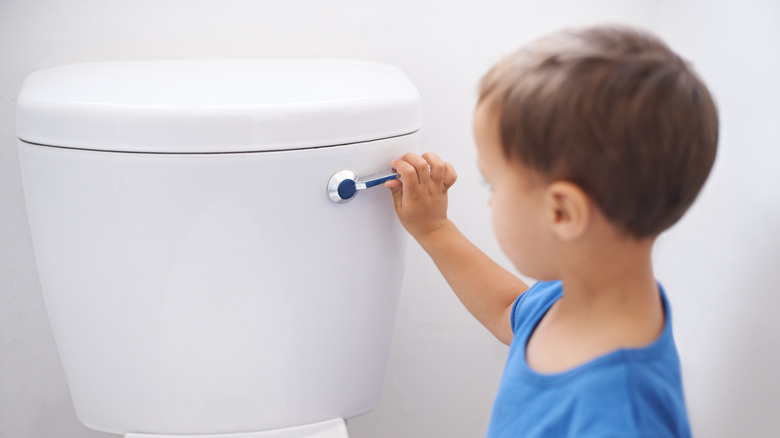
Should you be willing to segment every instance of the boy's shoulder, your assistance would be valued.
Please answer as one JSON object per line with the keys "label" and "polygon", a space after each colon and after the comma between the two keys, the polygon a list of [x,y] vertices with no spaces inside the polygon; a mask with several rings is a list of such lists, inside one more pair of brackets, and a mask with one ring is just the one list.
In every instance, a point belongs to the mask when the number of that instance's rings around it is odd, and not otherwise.
{"label": "boy's shoulder", "polygon": [[[549,308],[562,294],[562,284],[558,282],[538,282],[516,300],[512,314],[515,336],[494,406],[490,437],[510,436],[517,431],[531,432],[523,436],[595,436],[633,436],[630,431],[636,431],[637,436],[690,436],[680,376],[679,362],[669,316],[662,333],[651,345],[642,348],[617,350],[564,372],[549,374],[536,372],[527,365],[525,347],[530,333]],[[661,291],[668,317],[670,310],[662,287]]]}
{"label": "boy's shoulder", "polygon": [[[533,324],[534,326],[552,304],[562,296],[562,281],[538,281],[518,297],[513,305],[511,316],[511,322],[512,330],[515,335],[522,325]],[[537,314],[539,318],[532,318]]]}

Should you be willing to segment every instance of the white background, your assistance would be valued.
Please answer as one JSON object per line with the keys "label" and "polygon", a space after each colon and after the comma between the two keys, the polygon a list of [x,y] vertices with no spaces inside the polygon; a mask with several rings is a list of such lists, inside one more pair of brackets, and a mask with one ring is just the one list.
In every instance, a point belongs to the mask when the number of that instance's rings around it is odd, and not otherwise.
{"label": "white background", "polygon": [[[696,437],[767,437],[780,435],[780,295],[780,129],[780,6],[774,1],[647,0],[643,1],[515,1],[225,0],[0,0],[0,438],[107,438],[114,436],[88,430],[76,420],[42,301],[23,200],[14,131],[14,102],[24,76],[36,70],[76,62],[111,60],[254,57],[353,57],[401,66],[419,88],[423,103],[423,146],[453,162],[461,177],[451,192],[451,216],[467,236],[506,266],[489,227],[486,188],[479,182],[470,123],[479,78],[499,57],[531,39],[567,25],[614,21],[643,25],[657,32],[694,65],[711,88],[721,111],[721,142],[715,168],[699,200],[680,223],[660,238],[655,253],[656,273],[670,295],[690,417]],[[429,437],[482,437],[508,348],[494,340],[462,307],[421,249],[412,244],[383,401],[374,412],[348,421],[352,438]]]}

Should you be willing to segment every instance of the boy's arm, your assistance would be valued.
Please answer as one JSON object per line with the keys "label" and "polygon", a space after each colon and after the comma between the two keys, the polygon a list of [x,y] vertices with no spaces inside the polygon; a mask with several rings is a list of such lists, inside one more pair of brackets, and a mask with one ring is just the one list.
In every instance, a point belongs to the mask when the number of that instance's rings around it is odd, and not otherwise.
{"label": "boy's arm", "polygon": [[386,184],[392,191],[396,211],[402,224],[430,256],[460,300],[477,319],[502,342],[510,344],[513,336],[511,329],[510,316],[512,304],[519,294],[529,288],[525,283],[493,261],[466,238],[447,217],[447,190],[455,183],[456,175],[451,164],[442,162],[436,154],[426,153],[421,157],[411,153],[391,163],[401,177],[400,181],[390,181]]}

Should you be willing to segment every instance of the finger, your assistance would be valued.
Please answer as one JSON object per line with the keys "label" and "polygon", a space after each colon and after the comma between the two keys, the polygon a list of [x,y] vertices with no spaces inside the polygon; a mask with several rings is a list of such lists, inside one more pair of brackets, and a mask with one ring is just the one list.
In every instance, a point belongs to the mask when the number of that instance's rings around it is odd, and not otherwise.
{"label": "finger", "polygon": [[448,162],[444,164],[444,171],[443,182],[445,189],[449,189],[457,180],[457,174],[452,164]]}
{"label": "finger", "polygon": [[382,185],[389,188],[392,192],[399,191],[402,189],[402,182],[396,179],[392,180],[387,181]]}
{"label": "finger", "polygon": [[403,159],[410,164],[416,168],[418,180],[421,184],[422,183],[430,181],[430,172],[429,168],[428,163],[424,158],[415,154],[409,153],[404,155]]}
{"label": "finger", "polygon": [[419,186],[419,181],[416,168],[404,159],[391,161],[391,165],[401,178],[400,182],[404,191],[407,192],[414,189]]}
{"label": "finger", "polygon": [[[402,184],[398,181],[388,181],[383,185],[389,187],[393,199],[394,205],[396,212],[400,212],[402,207],[403,189]],[[390,184],[395,183],[397,184]]]}
{"label": "finger", "polygon": [[439,156],[431,152],[425,152],[422,156],[426,161],[430,168],[430,172],[431,180],[437,185],[442,184],[445,172],[445,168],[444,163]]}

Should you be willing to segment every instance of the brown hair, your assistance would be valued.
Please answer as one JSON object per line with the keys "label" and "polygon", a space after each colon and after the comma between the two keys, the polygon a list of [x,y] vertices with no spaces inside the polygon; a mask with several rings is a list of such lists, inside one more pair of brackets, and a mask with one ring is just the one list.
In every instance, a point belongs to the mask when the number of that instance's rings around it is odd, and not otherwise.
{"label": "brown hair", "polygon": [[486,73],[481,82],[479,102],[488,102],[497,116],[503,151],[508,159],[518,159],[550,180],[563,179],[577,184],[590,196],[609,220],[630,235],[640,238],[658,235],[677,221],[693,202],[707,178],[715,158],[718,133],[717,111],[709,91],[688,65],[661,40],[647,31],[623,26],[599,26],[560,31],[531,43],[505,58]]}

